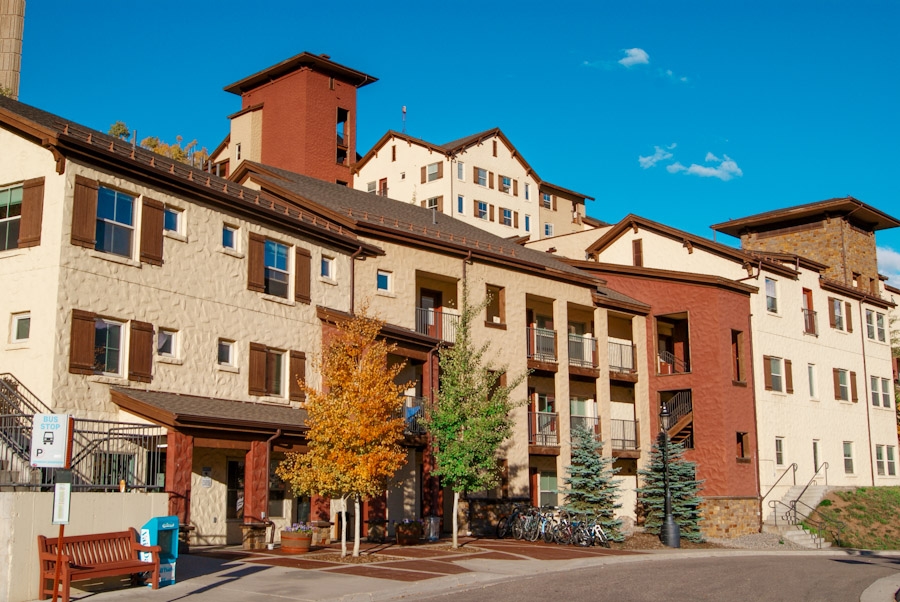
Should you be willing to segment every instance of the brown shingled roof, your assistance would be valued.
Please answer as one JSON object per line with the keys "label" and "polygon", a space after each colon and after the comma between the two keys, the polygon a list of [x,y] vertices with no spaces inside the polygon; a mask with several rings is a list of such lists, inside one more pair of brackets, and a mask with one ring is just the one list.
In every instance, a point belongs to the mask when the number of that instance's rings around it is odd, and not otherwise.
{"label": "brown shingled roof", "polygon": [[851,196],[847,196],[769,211],[712,225],[712,229],[737,237],[744,231],[764,231],[831,217],[847,217],[862,227],[873,231],[892,228],[900,226],[900,220],[889,215]]}

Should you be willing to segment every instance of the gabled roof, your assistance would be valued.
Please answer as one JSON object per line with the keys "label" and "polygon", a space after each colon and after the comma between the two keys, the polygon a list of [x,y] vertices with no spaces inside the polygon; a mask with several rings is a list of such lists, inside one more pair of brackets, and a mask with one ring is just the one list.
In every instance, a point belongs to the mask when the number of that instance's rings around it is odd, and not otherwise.
{"label": "gabled roof", "polygon": [[851,196],[847,196],[774,210],[724,222],[710,226],[715,230],[737,237],[746,231],[765,231],[823,219],[830,217],[847,217],[864,229],[871,231],[886,229],[900,226],[899,220]]}
{"label": "gabled roof", "polygon": [[358,88],[377,81],[374,77],[332,61],[328,55],[316,55],[305,51],[242,79],[225,87],[224,91],[239,95],[247,91],[305,67],[312,67],[321,72],[329,74]]}
{"label": "gabled roof", "polygon": [[661,269],[641,267],[572,259],[566,261],[574,266],[602,276],[611,275],[667,281],[720,288],[748,295],[758,292],[759,288],[755,286],[749,285],[721,276]]}

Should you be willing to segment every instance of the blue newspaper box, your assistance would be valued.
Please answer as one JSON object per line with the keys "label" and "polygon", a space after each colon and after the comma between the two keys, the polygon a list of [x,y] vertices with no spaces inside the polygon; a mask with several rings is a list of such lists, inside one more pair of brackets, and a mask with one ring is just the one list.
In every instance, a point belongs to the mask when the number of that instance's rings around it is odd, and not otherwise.
{"label": "blue newspaper box", "polygon": [[[167,516],[163,517],[156,517],[147,522],[141,529],[140,534],[141,545],[160,546],[161,550],[159,554],[160,562],[160,578],[159,583],[160,587],[175,584],[175,567],[178,554],[179,534],[179,520],[177,516]],[[141,561],[149,562],[153,559],[149,552],[140,552]]]}

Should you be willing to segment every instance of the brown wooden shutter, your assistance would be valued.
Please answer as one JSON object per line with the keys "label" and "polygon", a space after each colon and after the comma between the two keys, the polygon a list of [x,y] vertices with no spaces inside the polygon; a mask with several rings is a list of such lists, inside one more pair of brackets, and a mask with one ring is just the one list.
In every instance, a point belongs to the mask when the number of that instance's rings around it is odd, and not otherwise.
{"label": "brown wooden shutter", "polygon": [[492,145],[493,149],[493,156],[496,157],[497,157],[497,142],[498,141],[494,140]]}
{"label": "brown wooden shutter", "polygon": [[834,307],[834,303],[835,299],[831,297],[828,297],[829,324],[831,328],[836,328],[836,317]]}
{"label": "brown wooden shutter", "polygon": [[141,262],[159,266],[163,264],[163,245],[164,207],[163,203],[144,197],[142,205],[140,255]]}
{"label": "brown wooden shutter", "polygon": [[642,239],[632,240],[633,252],[633,265],[637,267],[643,267]]}
{"label": "brown wooden shutter", "polygon": [[311,252],[301,247],[296,247],[295,260],[295,300],[302,303],[311,303]]}
{"label": "brown wooden shutter", "polygon": [[266,370],[267,346],[251,342],[249,354],[249,388],[248,392],[250,395],[261,396],[266,394]]}
{"label": "brown wooden shutter", "polygon": [[301,380],[305,381],[306,375],[306,353],[298,351],[290,351],[289,381],[289,399],[295,401],[305,401],[306,397],[298,381]]}
{"label": "brown wooden shutter", "polygon": [[473,200],[473,216],[477,218],[479,217],[478,208],[478,202],[477,200]]}
{"label": "brown wooden shutter", "polygon": [[427,175],[427,166],[422,166],[420,171],[421,173],[421,182],[422,184],[426,183]]}
{"label": "brown wooden shutter", "polygon": [[495,205],[491,204],[489,206],[489,217],[490,221],[494,222],[494,206]]}
{"label": "brown wooden shutter", "polygon": [[840,385],[840,370],[834,367],[833,374],[834,396],[835,400],[841,400]]}
{"label": "brown wooden shutter", "polygon": [[152,365],[154,346],[154,329],[152,324],[133,320],[130,324],[129,367],[128,380],[149,383],[152,379]]}
{"label": "brown wooden shutter", "polygon": [[854,403],[858,402],[858,393],[857,386],[856,373],[852,371],[849,374],[851,393],[851,399]]}
{"label": "brown wooden shutter", "polygon": [[552,195],[552,210],[555,211],[557,210],[557,197],[556,195]]}
{"label": "brown wooden shutter", "polygon": [[437,197],[437,210],[439,213],[443,213],[443,197],[442,195]]}
{"label": "brown wooden shutter", "polygon": [[853,333],[852,308],[850,302],[845,302],[845,317],[846,329],[848,333]]}
{"label": "brown wooden shutter", "polygon": [[764,382],[765,390],[773,390],[772,375],[771,363],[772,361],[771,357],[767,356],[763,356],[764,368]]}
{"label": "brown wooden shutter", "polygon": [[488,173],[488,178],[489,188],[493,189],[494,187],[494,175],[493,171]]}
{"label": "brown wooden shutter", "polygon": [[784,364],[785,378],[786,392],[790,394],[794,392],[793,384],[792,369],[792,364],[791,360],[784,359]]}
{"label": "brown wooden shutter", "polygon": [[513,194],[514,196],[518,196],[518,182],[517,180],[513,180]]}
{"label": "brown wooden shutter", "polygon": [[36,246],[40,245],[42,222],[44,187],[44,177],[27,180],[23,183],[23,191],[19,229],[18,247],[23,248]]}
{"label": "brown wooden shutter", "polygon": [[478,171],[479,167],[473,166],[473,183],[478,183]]}
{"label": "brown wooden shutter", "polygon": [[76,175],[73,203],[73,212],[71,228],[71,241],[73,245],[89,248],[94,248],[96,244],[96,228],[98,191],[99,185],[97,181]]}
{"label": "brown wooden shutter", "polygon": [[250,232],[249,236],[247,264],[248,274],[248,289],[257,292],[264,292],[265,288],[265,261],[264,257],[265,249],[265,238],[257,234]]}
{"label": "brown wooden shutter", "polygon": [[437,163],[437,179],[441,179],[443,176],[443,163],[442,161]]}
{"label": "brown wooden shutter", "polygon": [[519,216],[518,212],[513,212],[513,224],[514,228],[518,228],[519,226]]}
{"label": "brown wooden shutter", "polygon": [[75,374],[94,374],[95,323],[96,315],[89,312],[73,309],[71,329],[69,372]]}

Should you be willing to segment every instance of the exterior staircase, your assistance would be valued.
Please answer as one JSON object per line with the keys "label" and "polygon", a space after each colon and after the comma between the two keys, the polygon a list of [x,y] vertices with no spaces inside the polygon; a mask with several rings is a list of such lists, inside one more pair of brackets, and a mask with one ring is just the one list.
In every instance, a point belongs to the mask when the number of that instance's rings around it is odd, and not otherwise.
{"label": "exterior staircase", "polygon": [[31,468],[30,463],[31,431],[31,416],[38,413],[49,413],[53,412],[10,373],[0,374],[0,490],[7,490],[11,484],[41,484],[41,470]]}
{"label": "exterior staircase", "polygon": [[820,485],[809,485],[804,493],[804,485],[795,485],[790,488],[781,499],[776,503],[774,508],[768,508],[769,512],[762,526],[762,532],[778,534],[787,540],[800,546],[812,549],[821,549],[831,547],[831,543],[802,527],[799,523],[795,523],[790,511],[792,507],[796,507],[798,515],[805,515],[815,509],[831,488]]}

